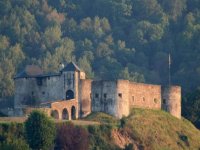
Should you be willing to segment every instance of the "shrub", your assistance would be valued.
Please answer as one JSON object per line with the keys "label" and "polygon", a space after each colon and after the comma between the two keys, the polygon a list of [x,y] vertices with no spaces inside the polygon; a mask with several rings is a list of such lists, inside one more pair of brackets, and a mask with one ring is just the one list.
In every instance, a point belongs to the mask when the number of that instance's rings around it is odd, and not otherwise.
{"label": "shrub", "polygon": [[55,136],[55,126],[54,122],[47,117],[47,115],[40,111],[36,110],[32,112],[25,123],[25,125],[26,137],[29,144],[32,149],[38,149],[47,150],[51,148],[52,147]]}
{"label": "shrub", "polygon": [[27,144],[25,140],[21,139],[19,139],[15,138],[14,140],[1,142],[0,145],[0,149],[3,150],[29,150],[30,149],[28,144]]}
{"label": "shrub", "polygon": [[58,150],[62,149],[63,150],[88,150],[89,143],[88,140],[88,133],[85,129],[80,127],[76,127],[72,124],[68,124],[64,123],[63,124],[59,124],[57,128],[56,144],[55,149]]}

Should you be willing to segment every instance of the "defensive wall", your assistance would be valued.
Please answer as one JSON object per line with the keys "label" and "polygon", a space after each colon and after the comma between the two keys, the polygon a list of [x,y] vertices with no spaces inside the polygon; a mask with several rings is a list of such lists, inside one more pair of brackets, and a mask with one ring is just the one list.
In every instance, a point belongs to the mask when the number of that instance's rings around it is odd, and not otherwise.
{"label": "defensive wall", "polygon": [[153,109],[161,109],[161,86],[159,85],[146,84],[140,83],[129,82],[129,99],[130,107],[146,108]]}
{"label": "defensive wall", "polygon": [[[120,118],[128,115],[131,108],[142,108],[164,110],[168,112],[172,115],[178,118],[181,118],[181,87],[177,86],[164,87],[159,85],[156,85],[140,83],[131,82],[127,80],[105,81],[104,80],[98,81],[89,81],[87,85],[87,89],[91,89],[91,92],[92,112],[104,112]],[[87,96],[87,101],[89,101],[90,91],[88,91]],[[89,113],[91,109],[87,109]],[[91,84],[91,88],[90,87]]]}
{"label": "defensive wall", "polygon": [[171,87],[167,86],[169,87],[162,87],[162,109],[168,112],[172,115],[178,118],[181,118],[181,87],[179,86],[169,86]]}
{"label": "defensive wall", "polygon": [[[85,79],[85,73],[81,71],[74,63],[70,63],[63,69],[59,73],[46,75],[44,74],[35,74],[42,71],[37,71],[38,67],[32,67],[29,70],[18,75],[15,79],[15,101],[13,114],[22,115],[23,113],[22,109],[31,106],[36,106],[45,108],[50,108],[48,113],[55,118],[60,119],[70,119],[84,117],[93,112],[104,112],[114,116],[118,118],[129,115],[129,112],[132,107],[140,108],[155,109],[162,109],[168,112],[177,118],[181,118],[181,87],[178,86],[162,87],[160,85],[156,85],[140,83],[131,82],[127,80],[118,80],[112,81],[104,80],[94,81],[89,79]],[[37,70],[36,72],[30,72]]]}

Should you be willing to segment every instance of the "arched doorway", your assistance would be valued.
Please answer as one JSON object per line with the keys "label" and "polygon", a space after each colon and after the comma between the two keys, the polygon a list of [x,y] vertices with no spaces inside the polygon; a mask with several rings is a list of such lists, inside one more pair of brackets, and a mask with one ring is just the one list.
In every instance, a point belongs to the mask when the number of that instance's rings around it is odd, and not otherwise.
{"label": "arched doorway", "polygon": [[62,119],[65,120],[69,120],[69,115],[67,109],[65,109],[67,108],[63,109],[62,115]]}
{"label": "arched doorway", "polygon": [[59,119],[59,114],[57,110],[52,110],[51,113],[51,117],[53,117],[55,119]]}
{"label": "arched doorway", "polygon": [[72,90],[68,90],[66,93],[66,100],[74,99],[74,92]]}
{"label": "arched doorway", "polygon": [[76,110],[75,106],[72,106],[71,111],[71,119],[74,120],[76,119]]}

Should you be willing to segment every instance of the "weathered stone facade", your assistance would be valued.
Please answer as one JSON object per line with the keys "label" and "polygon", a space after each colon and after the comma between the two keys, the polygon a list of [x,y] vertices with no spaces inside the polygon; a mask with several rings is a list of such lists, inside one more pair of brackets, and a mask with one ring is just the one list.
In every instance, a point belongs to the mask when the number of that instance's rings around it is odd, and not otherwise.
{"label": "weathered stone facade", "polygon": [[177,118],[181,118],[181,88],[177,86],[172,86],[164,88],[159,85],[155,85],[131,82],[127,80],[106,81],[102,80],[98,81],[94,81],[89,79],[85,79],[85,73],[80,70],[74,63],[70,63],[57,74],[51,74],[47,75],[41,74],[41,71],[34,71],[39,68],[32,66],[30,66],[34,69],[27,69],[22,73],[16,76],[15,81],[15,109],[18,110],[26,108],[32,105],[36,106],[40,108],[45,108],[47,113],[52,116],[58,119],[74,119],[86,116],[92,112],[104,112],[120,118],[123,116],[128,116],[130,108],[134,107],[152,109],[162,109],[170,113]]}

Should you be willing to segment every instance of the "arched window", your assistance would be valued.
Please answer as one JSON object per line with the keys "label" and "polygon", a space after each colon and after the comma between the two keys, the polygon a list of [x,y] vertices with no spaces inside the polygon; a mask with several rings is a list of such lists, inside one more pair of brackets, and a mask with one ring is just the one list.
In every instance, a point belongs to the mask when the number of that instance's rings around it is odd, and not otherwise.
{"label": "arched window", "polygon": [[69,120],[69,117],[67,109],[65,109],[67,108],[63,109],[62,115],[62,119],[65,120]]}
{"label": "arched window", "polygon": [[52,110],[51,113],[51,117],[53,117],[55,119],[59,119],[59,114],[57,110]]}
{"label": "arched window", "polygon": [[72,106],[71,111],[71,119],[74,120],[76,119],[76,110],[75,106]]}
{"label": "arched window", "polygon": [[74,92],[72,90],[68,90],[66,93],[66,100],[74,99]]}

